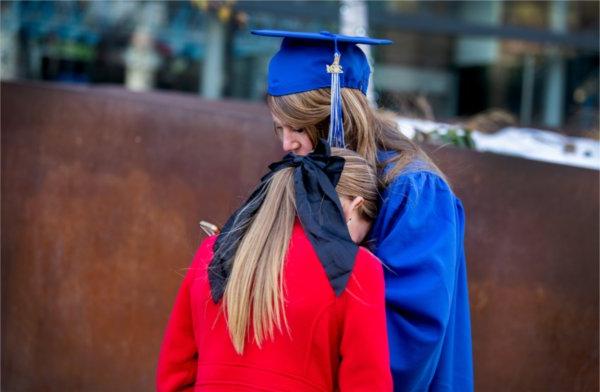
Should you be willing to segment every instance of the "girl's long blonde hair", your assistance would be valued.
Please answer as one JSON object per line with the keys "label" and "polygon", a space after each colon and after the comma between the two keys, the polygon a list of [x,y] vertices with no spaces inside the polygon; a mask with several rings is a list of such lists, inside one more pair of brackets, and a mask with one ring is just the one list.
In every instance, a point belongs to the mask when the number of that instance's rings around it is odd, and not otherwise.
{"label": "girl's long blonde hair", "polygon": [[[290,332],[285,313],[285,292],[283,275],[285,260],[296,215],[293,168],[285,168],[275,173],[271,178],[264,195],[264,201],[251,222],[241,223],[249,225],[233,259],[232,268],[223,297],[223,304],[229,332],[234,348],[238,354],[243,354],[247,337],[252,333],[255,342],[260,347],[267,338],[273,341],[276,330]],[[362,217],[368,221],[373,221],[377,213],[377,179],[375,171],[364,158],[352,151],[333,148],[332,154],[345,158],[344,167],[336,188],[338,195],[350,198],[362,196],[364,201],[358,208]],[[240,229],[234,226],[232,230]]]}
{"label": "girl's long blonde hair", "polygon": [[[386,186],[412,162],[415,168],[426,168],[444,176],[423,150],[399,131],[393,114],[374,110],[370,107],[364,94],[360,90],[345,88],[341,88],[344,133],[347,147],[363,156],[373,167],[377,167],[381,173],[386,166],[392,166],[381,176],[382,186]],[[329,125],[330,105],[330,89],[324,88],[299,93],[280,96],[267,95],[267,104],[274,115],[282,122],[296,129],[302,129],[307,133],[314,145],[319,138],[327,139]],[[378,162],[378,150],[387,151],[392,151],[397,153],[384,162]]]}

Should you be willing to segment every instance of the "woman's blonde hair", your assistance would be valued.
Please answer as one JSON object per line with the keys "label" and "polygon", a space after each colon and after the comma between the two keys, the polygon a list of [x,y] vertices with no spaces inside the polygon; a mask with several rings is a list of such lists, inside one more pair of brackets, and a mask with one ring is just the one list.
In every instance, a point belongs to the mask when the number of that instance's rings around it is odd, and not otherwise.
{"label": "woman's blonde hair", "polygon": [[[390,164],[390,169],[381,176],[383,186],[387,186],[409,163],[413,163],[414,168],[426,168],[444,176],[441,172],[424,152],[412,141],[403,135],[398,129],[392,113],[377,111],[370,107],[365,96],[360,90],[345,88],[341,90],[344,134],[347,147],[363,156],[371,165],[381,171]],[[329,126],[330,104],[330,89],[326,88],[281,96],[267,96],[267,103],[273,114],[285,124],[297,129],[303,129],[308,135],[314,146],[319,138],[327,139]],[[392,151],[397,153],[384,162],[379,162],[377,155],[379,150],[386,151]]]}
{"label": "woman's blonde hair", "polygon": [[[234,348],[238,354],[243,354],[247,336],[253,331],[253,337],[259,348],[267,338],[273,340],[276,328],[281,333],[284,329],[290,333],[285,314],[285,301],[283,275],[285,259],[296,215],[293,168],[285,168],[275,173],[271,178],[265,192],[262,204],[251,222],[240,222],[248,226],[235,255],[223,298],[223,304],[229,332]],[[348,150],[333,148],[331,154],[345,158],[345,164],[336,188],[338,195],[350,198],[361,196],[365,200],[358,208],[362,217],[368,221],[372,221],[376,218],[378,197],[376,172],[366,160],[354,152]],[[240,229],[234,224],[233,230]]]}

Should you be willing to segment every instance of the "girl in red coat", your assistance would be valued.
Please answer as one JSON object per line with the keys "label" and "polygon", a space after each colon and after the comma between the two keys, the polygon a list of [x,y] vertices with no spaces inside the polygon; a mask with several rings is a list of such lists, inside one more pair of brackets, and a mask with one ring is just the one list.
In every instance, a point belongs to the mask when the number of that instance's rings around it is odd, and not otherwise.
{"label": "girl in red coat", "polygon": [[365,160],[351,151],[336,148],[331,154],[327,144],[320,142],[313,153],[303,157],[288,154],[282,161],[274,163],[251,198],[229,219],[219,237],[209,237],[200,247],[178,293],[161,348],[157,374],[157,390],[162,391],[189,390],[216,391],[387,391],[392,389],[385,319],[383,275],[381,263],[367,250],[357,245],[365,237],[376,214],[377,194],[376,175]]}

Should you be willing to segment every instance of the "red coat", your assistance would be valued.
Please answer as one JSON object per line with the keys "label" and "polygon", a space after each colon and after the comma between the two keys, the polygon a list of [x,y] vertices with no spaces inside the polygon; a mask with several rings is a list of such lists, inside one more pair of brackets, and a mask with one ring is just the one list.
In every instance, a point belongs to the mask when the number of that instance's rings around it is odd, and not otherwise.
{"label": "red coat", "polygon": [[323,268],[301,226],[296,222],[293,232],[284,270],[286,300],[286,314],[290,328],[291,336],[286,332],[278,333],[273,341],[267,340],[260,349],[248,338],[243,356],[234,351],[220,306],[211,300],[207,271],[207,267],[211,259],[215,237],[208,238],[200,247],[178,293],[161,348],[157,374],[157,390],[162,391],[186,390],[219,391],[388,391],[392,390],[385,317],[383,271],[379,260],[364,248],[360,248],[347,288],[340,296],[336,297]]}

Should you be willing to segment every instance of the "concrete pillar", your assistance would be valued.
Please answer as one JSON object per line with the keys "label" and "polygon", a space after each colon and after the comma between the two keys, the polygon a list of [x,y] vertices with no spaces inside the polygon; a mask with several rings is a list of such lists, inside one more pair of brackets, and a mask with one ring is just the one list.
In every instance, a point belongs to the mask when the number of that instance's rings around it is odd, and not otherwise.
{"label": "concrete pillar", "polygon": [[13,2],[4,8],[5,10],[0,17],[1,18],[0,29],[0,80],[7,80],[19,78],[19,38],[18,33],[20,25],[19,6],[18,2]]}
{"label": "concrete pillar", "polygon": [[[340,33],[344,35],[363,36],[368,35],[368,11],[366,2],[363,0],[342,0],[340,7]],[[376,99],[374,91],[373,80],[374,63],[371,56],[370,45],[359,45],[359,46],[367,56],[372,72],[369,80],[369,84],[367,92],[367,98],[374,107]]]}
{"label": "concrete pillar", "polygon": [[[155,84],[156,73],[161,63],[161,57],[154,51],[153,35],[162,28],[166,19],[167,10],[165,2],[147,2],[136,16],[137,27],[131,38],[131,43],[124,55],[126,67],[125,84],[127,88],[137,91],[147,91],[153,89]],[[125,8],[123,12],[128,12]]]}
{"label": "concrete pillar", "polygon": [[[545,80],[545,91],[543,105],[543,121],[545,125],[552,127],[559,127],[563,124],[564,110],[565,88],[565,63],[560,53],[559,48],[553,47],[548,50],[547,70]],[[550,26],[553,31],[558,32],[567,32],[567,21],[568,3],[564,0],[554,0],[550,6]]]}
{"label": "concrete pillar", "polygon": [[[468,37],[462,37],[457,39],[455,57],[455,61],[458,66],[491,65],[497,60],[499,49],[499,43],[498,39],[492,38]],[[502,21],[503,4],[502,1],[466,1],[461,3],[460,8],[460,16],[463,20],[477,24],[492,25],[499,25]]]}
{"label": "concrete pillar", "polygon": [[225,25],[218,20],[214,15],[206,15],[206,23],[205,36],[206,52],[202,69],[200,92],[203,96],[210,99],[217,99],[222,98],[224,77],[225,44],[226,34]]}
{"label": "concrete pillar", "polygon": [[126,67],[125,84],[127,88],[136,91],[147,91],[154,88],[156,76],[156,72],[161,62],[160,58],[155,52],[153,46],[153,36],[145,29],[140,28],[133,33],[130,47],[126,51],[124,56]]}
{"label": "concrete pillar", "polygon": [[523,72],[523,77],[521,94],[520,117],[520,123],[523,125],[530,125],[532,118],[533,99],[535,76],[535,60],[532,54],[527,53],[524,57]]}

